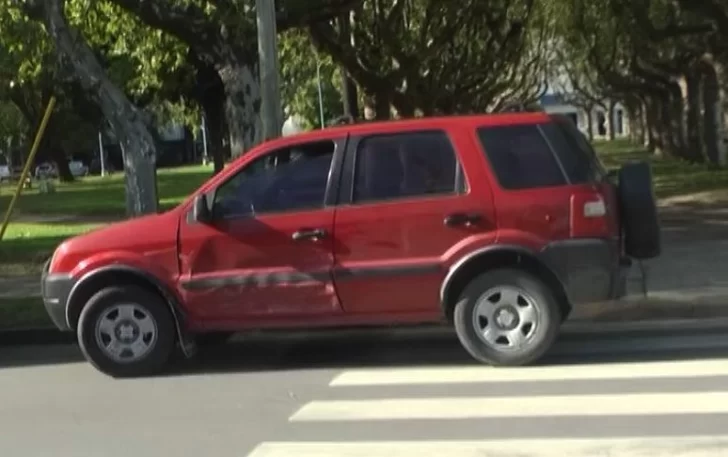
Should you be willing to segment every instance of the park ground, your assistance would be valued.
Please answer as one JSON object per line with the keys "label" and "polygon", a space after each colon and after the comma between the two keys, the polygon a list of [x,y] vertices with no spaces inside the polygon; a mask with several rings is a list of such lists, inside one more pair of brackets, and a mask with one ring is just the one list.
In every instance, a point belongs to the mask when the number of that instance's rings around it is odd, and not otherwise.
{"label": "park ground", "polygon": [[[728,239],[728,169],[718,170],[673,159],[653,157],[643,149],[627,142],[619,141],[597,143],[597,149],[604,164],[611,168],[631,160],[647,160],[651,161],[664,231],[665,251],[659,262],[648,267],[653,299],[636,311],[627,311],[615,305],[608,314],[588,308],[584,313],[607,315],[620,312],[628,318],[637,318],[650,313],[665,313],[678,303],[699,303],[711,307],[707,314],[722,314],[722,300],[728,297],[728,282],[724,283],[716,274],[728,268],[728,261],[720,252],[728,252],[719,239]],[[58,244],[66,238],[124,218],[125,204],[123,175],[118,174],[105,177],[88,177],[70,184],[58,184],[55,193],[42,195],[36,189],[26,190],[19,199],[8,231],[0,244],[0,329],[50,325],[38,297],[38,275],[43,264]],[[168,209],[176,205],[211,176],[212,169],[208,165],[159,170],[158,183],[161,209]],[[0,208],[4,213],[10,202],[14,188],[5,184],[0,190]],[[695,306],[681,306],[681,318],[696,315]],[[693,272],[692,276],[684,274],[688,270]],[[677,285],[683,295],[675,292]]]}

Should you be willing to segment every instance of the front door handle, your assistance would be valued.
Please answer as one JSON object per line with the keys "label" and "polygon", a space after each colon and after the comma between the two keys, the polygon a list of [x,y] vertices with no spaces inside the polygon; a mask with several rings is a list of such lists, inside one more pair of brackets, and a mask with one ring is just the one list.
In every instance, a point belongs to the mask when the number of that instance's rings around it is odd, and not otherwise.
{"label": "front door handle", "polygon": [[444,225],[449,227],[460,226],[464,226],[469,227],[474,225],[478,223],[482,220],[482,215],[478,213],[454,213],[446,216],[443,221]]}
{"label": "front door handle", "polygon": [[314,229],[307,228],[303,228],[298,230],[292,234],[292,240],[297,241],[308,239],[316,241],[326,237],[327,235],[327,231],[323,229],[318,228]]}

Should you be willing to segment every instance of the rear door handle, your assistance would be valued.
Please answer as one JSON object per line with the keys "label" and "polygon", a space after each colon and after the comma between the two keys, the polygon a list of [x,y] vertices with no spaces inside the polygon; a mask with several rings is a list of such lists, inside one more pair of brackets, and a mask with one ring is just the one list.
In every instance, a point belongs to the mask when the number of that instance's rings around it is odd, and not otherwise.
{"label": "rear door handle", "polygon": [[303,228],[298,230],[292,234],[292,240],[297,241],[308,239],[315,241],[327,237],[327,231],[323,229],[319,228],[313,229],[307,228]]}
{"label": "rear door handle", "polygon": [[453,213],[445,217],[443,223],[447,226],[451,227],[458,226],[464,226],[469,227],[474,225],[478,223],[482,220],[482,215],[478,213]]}

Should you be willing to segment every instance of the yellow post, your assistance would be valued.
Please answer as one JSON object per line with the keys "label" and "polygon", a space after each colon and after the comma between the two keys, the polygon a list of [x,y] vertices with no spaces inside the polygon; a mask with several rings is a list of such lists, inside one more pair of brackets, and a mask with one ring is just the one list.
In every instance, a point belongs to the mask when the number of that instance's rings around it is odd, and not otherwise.
{"label": "yellow post", "polygon": [[9,224],[10,218],[18,198],[22,191],[26,179],[38,149],[52,112],[57,101],[54,95],[50,99],[38,130],[36,134],[35,139],[25,165],[22,172],[15,192],[7,210],[5,216],[2,226],[0,229],[0,241],[2,240]]}

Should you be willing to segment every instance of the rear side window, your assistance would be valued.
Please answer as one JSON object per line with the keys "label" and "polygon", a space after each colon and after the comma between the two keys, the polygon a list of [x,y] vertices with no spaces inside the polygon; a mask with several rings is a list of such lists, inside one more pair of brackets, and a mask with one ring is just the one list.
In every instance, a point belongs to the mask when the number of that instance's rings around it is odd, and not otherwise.
{"label": "rear side window", "polygon": [[550,123],[540,126],[543,132],[560,162],[571,184],[581,184],[594,182],[599,180],[600,178],[593,166],[591,158],[576,146],[573,140],[569,139],[561,126],[555,123]]}
{"label": "rear side window", "polygon": [[497,126],[477,129],[481,144],[502,188],[509,190],[521,190],[534,188],[558,186],[567,184],[566,178],[549,145],[536,125],[525,125]]}
{"label": "rear side window", "polygon": [[353,201],[359,203],[451,194],[456,193],[456,184],[459,166],[455,151],[446,133],[438,130],[374,136],[362,139],[356,153],[356,158]]}
{"label": "rear side window", "polygon": [[587,159],[598,181],[602,181],[607,176],[607,172],[603,165],[600,161],[595,151],[583,133],[568,119],[564,119],[556,115],[553,117],[554,121],[554,125],[560,129],[569,143]]}

